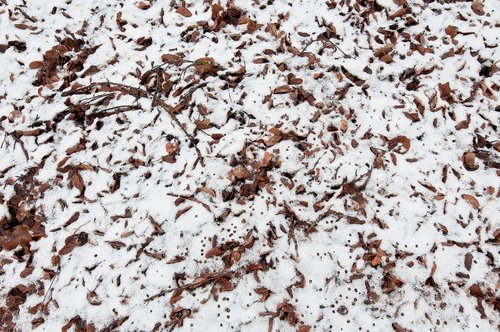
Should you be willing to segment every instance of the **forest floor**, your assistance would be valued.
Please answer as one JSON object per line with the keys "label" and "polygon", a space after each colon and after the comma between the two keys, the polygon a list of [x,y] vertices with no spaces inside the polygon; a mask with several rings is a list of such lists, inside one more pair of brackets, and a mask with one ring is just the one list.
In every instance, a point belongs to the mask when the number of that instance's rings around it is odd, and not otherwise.
{"label": "forest floor", "polygon": [[499,78],[500,9],[496,0],[453,1],[351,0],[156,1],[0,0],[0,331],[398,331],[497,331],[500,323],[500,203]]}

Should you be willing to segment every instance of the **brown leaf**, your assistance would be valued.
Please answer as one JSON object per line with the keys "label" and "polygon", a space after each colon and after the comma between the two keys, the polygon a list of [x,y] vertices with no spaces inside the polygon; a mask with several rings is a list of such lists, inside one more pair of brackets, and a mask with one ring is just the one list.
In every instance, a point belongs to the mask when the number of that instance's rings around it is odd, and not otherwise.
{"label": "brown leaf", "polygon": [[284,94],[292,92],[293,90],[290,86],[286,85],[282,86],[281,86],[274,89],[273,93],[276,94]]}
{"label": "brown leaf", "polygon": [[250,177],[251,174],[250,173],[243,165],[238,165],[236,168],[231,171],[234,176],[239,179],[244,179]]}
{"label": "brown leaf", "polygon": [[118,12],[116,18],[116,22],[120,31],[123,32],[124,32],[127,30],[123,27],[128,24],[128,21],[124,19],[122,19],[122,12]]}
{"label": "brown leaf", "polygon": [[405,154],[410,149],[411,143],[410,145],[410,140],[405,136],[404,135],[400,135],[388,141],[388,146],[389,150],[393,150],[393,148],[396,153]]}
{"label": "brown leaf", "polygon": [[218,282],[221,286],[221,292],[223,292],[230,291],[234,289],[234,286],[227,278],[223,277],[221,278],[220,278]]}
{"label": "brown leaf", "polygon": [[71,181],[72,185],[76,188],[81,192],[83,191],[84,185],[83,179],[79,172],[75,171],[71,177]]}
{"label": "brown leaf", "polygon": [[223,251],[217,247],[215,247],[211,249],[205,254],[206,258],[211,258],[215,256],[219,256],[223,254],[225,252]]}
{"label": "brown leaf", "polygon": [[185,208],[180,210],[176,213],[175,220],[176,220],[182,215],[188,211],[193,207],[191,206],[189,206]]}
{"label": "brown leaf", "polygon": [[441,96],[441,98],[446,100],[447,99],[450,97],[452,91],[450,87],[450,83],[448,82],[447,82],[443,84],[439,83],[439,88]]}
{"label": "brown leaf", "polygon": [[120,241],[105,241],[109,244],[115,249],[119,249],[125,247],[126,245],[126,244]]}
{"label": "brown leaf", "polygon": [[472,195],[467,194],[463,194],[462,197],[465,200],[471,205],[475,208],[478,208],[480,205],[477,199]]}
{"label": "brown leaf", "polygon": [[80,214],[79,212],[75,212],[63,226],[64,227],[66,227],[70,225],[75,222],[79,218]]}
{"label": "brown leaf", "polygon": [[141,1],[135,5],[142,10],[146,10],[150,8],[151,7],[151,3],[147,2]]}
{"label": "brown leaf", "polygon": [[142,50],[152,45],[152,38],[150,37],[140,37],[136,40],[136,44],[143,46]]}
{"label": "brown leaf", "polygon": [[195,66],[195,70],[197,74],[202,76],[207,75],[214,75],[218,72],[219,68],[219,67],[213,58],[209,57],[203,57],[205,58],[200,58],[194,61],[193,64]]}
{"label": "brown leaf", "polygon": [[201,187],[196,190],[196,193],[202,192],[207,194],[213,197],[216,197],[216,192],[212,189],[208,187]]}
{"label": "brown leaf", "polygon": [[271,128],[270,131],[272,135],[265,143],[268,147],[272,146],[276,144],[281,141],[281,131],[277,128]]}
{"label": "brown leaf", "polygon": [[65,241],[65,245],[59,250],[59,254],[61,255],[65,255],[69,253],[76,247],[82,246],[86,244],[88,241],[88,233],[84,232],[79,233],[71,235],[67,237]]}
{"label": "brown leaf", "polygon": [[393,331],[400,332],[405,332],[407,331],[398,324],[399,323],[394,322],[393,324],[392,322],[392,328],[395,330]]}
{"label": "brown leaf", "polygon": [[161,60],[164,62],[172,64],[178,64],[182,63],[183,59],[179,56],[174,54],[164,54],[161,56]]}
{"label": "brown leaf", "polygon": [[418,122],[420,120],[419,117],[418,113],[416,112],[403,112],[404,115],[413,122]]}
{"label": "brown leaf", "polygon": [[29,68],[33,70],[34,69],[38,69],[43,67],[44,63],[41,61],[34,61],[29,64]]}
{"label": "brown leaf", "polygon": [[453,38],[457,35],[458,31],[456,26],[455,26],[450,25],[445,28],[445,33],[451,37],[452,38]]}
{"label": "brown leaf", "polygon": [[478,169],[479,167],[476,163],[475,159],[476,157],[475,153],[471,152],[470,152],[463,154],[463,163],[466,170],[470,171],[474,171]]}
{"label": "brown leaf", "polygon": [[393,57],[391,55],[387,54],[385,55],[384,55],[380,57],[380,61],[387,63],[391,63],[393,61]]}
{"label": "brown leaf", "polygon": [[474,0],[471,5],[472,11],[477,15],[481,16],[485,14],[484,7],[484,5],[481,0]]}
{"label": "brown leaf", "polygon": [[394,44],[390,43],[374,51],[374,56],[380,58],[385,55],[389,54],[392,50],[394,46]]}
{"label": "brown leaf", "polygon": [[149,219],[152,225],[153,225],[154,231],[153,235],[164,235],[165,233],[159,224],[151,217],[149,217]]}
{"label": "brown leaf", "polygon": [[296,331],[299,332],[309,332],[311,330],[311,326],[307,325],[303,325]]}
{"label": "brown leaf", "polygon": [[483,297],[483,294],[478,284],[472,284],[474,285],[470,286],[469,291],[472,296],[480,298]]}
{"label": "brown leaf", "polygon": [[362,220],[356,217],[351,216],[347,216],[346,218],[348,223],[351,224],[356,224],[360,225],[365,224],[365,221]]}
{"label": "brown leaf", "polygon": [[210,128],[210,120],[211,119],[207,118],[203,120],[199,120],[197,119],[194,121],[197,128],[198,129],[206,129]]}
{"label": "brown leaf", "polygon": [[261,162],[261,167],[267,167],[272,159],[273,157],[271,153],[266,151],[264,154],[263,158]]}
{"label": "brown leaf", "polygon": [[185,17],[191,17],[192,15],[191,11],[185,7],[179,7],[176,11],[176,13],[180,14]]}
{"label": "brown leaf", "polygon": [[28,267],[24,269],[20,274],[21,277],[24,278],[29,275],[34,271],[34,267]]}
{"label": "brown leaf", "polygon": [[97,299],[97,295],[94,291],[88,293],[86,298],[91,305],[95,305],[96,306],[101,305],[102,301],[100,301]]}
{"label": "brown leaf", "polygon": [[473,259],[473,255],[470,253],[466,253],[464,259],[464,263],[467,270],[470,271],[471,269]]}

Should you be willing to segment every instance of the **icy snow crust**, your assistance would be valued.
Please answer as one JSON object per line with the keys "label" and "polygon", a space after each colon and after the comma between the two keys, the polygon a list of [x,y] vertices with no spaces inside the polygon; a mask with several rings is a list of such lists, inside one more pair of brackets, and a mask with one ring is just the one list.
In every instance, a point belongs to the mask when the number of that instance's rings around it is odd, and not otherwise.
{"label": "icy snow crust", "polygon": [[[0,329],[26,331],[91,330],[260,331],[496,331],[499,325],[499,171],[498,110],[499,8],[495,0],[465,2],[389,1],[236,1],[232,4],[203,1],[141,1],[20,1],[0,1],[0,107],[1,130],[0,186],[0,295]],[[56,75],[41,83],[44,54],[66,37],[84,42],[63,55],[75,60],[86,49],[99,45],[76,69],[64,60],[54,68]],[[141,88],[149,94],[137,98],[125,92],[96,87],[82,94],[71,91],[103,80]],[[162,72],[172,89],[155,93],[156,80],[140,85],[142,75],[163,60],[171,61]],[[74,106],[109,92],[113,97],[76,115]],[[187,101],[175,114],[184,131],[162,107],[151,104],[156,98],[173,107]],[[134,104],[138,109],[95,116],[107,108]],[[204,83],[189,97],[188,90]],[[209,57],[208,62],[187,62]]]}

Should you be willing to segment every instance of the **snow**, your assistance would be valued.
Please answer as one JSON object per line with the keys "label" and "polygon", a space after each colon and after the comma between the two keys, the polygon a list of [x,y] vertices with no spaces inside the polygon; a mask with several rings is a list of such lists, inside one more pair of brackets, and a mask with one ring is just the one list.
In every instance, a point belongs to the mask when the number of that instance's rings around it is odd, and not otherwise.
{"label": "snow", "polygon": [[[500,230],[498,72],[500,14],[494,0],[468,2],[384,1],[248,1],[220,2],[224,13],[218,17],[216,1],[39,1],[31,3],[16,0],[0,2],[0,194],[0,330],[39,331],[61,330],[182,331],[406,331],[496,331],[500,323],[498,284]],[[139,84],[146,71],[162,63],[162,54],[179,55],[185,62],[161,66],[161,74],[172,89],[156,93],[156,80]],[[69,49],[50,72],[49,50],[60,43]],[[391,43],[390,61],[373,53]],[[157,99],[179,110],[173,115],[152,102]],[[70,65],[97,44],[77,70]],[[83,40],[83,46],[71,48],[65,38]],[[138,45],[141,37],[152,37],[151,45]],[[218,66],[194,60],[210,56]],[[132,88],[140,88],[147,96],[135,97]],[[317,38],[329,28],[329,42]],[[467,162],[465,153],[473,153],[473,165]],[[449,25],[456,27],[457,36],[450,36]],[[75,90],[95,83],[91,91]],[[83,75],[94,66],[100,71]],[[26,42],[25,49],[11,42]],[[16,231],[28,237],[29,246]],[[442,57],[452,48],[454,56]],[[110,88],[97,82],[113,82]]]}

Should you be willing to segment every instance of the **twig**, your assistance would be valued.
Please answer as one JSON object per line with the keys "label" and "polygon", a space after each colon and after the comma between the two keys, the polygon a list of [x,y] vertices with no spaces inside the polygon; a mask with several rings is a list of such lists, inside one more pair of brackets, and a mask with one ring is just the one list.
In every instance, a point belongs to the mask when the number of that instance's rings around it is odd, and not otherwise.
{"label": "twig", "polygon": [[[97,111],[95,111],[89,114],[90,117],[100,118],[120,113],[122,113],[135,110],[142,110],[141,106],[135,105],[121,105],[123,106],[118,106],[112,107]],[[117,109],[117,111],[111,112],[106,112],[112,110],[114,110]]]}
{"label": "twig", "polygon": [[25,156],[27,161],[29,160],[29,156],[27,151],[22,140],[14,135],[11,135],[17,143],[19,143],[23,152]]}
{"label": "twig", "polygon": [[52,279],[48,289],[43,298],[42,303],[45,304],[45,302],[47,295],[51,292],[53,285],[54,282],[57,277],[58,277],[61,270],[61,264],[59,261],[57,268],[56,274]]}
{"label": "twig", "polygon": [[343,55],[349,58],[351,58],[351,56],[346,54],[340,47],[328,39],[323,36],[320,36],[315,39],[313,39],[307,43],[307,44],[299,54],[300,55],[302,55],[309,46],[313,43],[319,41],[323,42],[323,44],[328,43],[334,48],[334,52],[335,51],[339,50]]}
{"label": "twig", "polygon": [[161,68],[159,66],[156,71],[156,86],[151,105],[151,110],[153,110],[154,106],[155,106],[158,92],[161,86],[161,81],[162,79],[160,77],[161,72]]}
{"label": "twig", "polygon": [[[188,133],[175,114],[181,111],[189,101],[196,90],[207,85],[207,83],[203,83],[193,87],[175,108],[169,105],[159,98],[157,98],[154,106],[159,106],[164,109],[171,118],[180,128],[190,141],[197,153],[198,157],[193,166],[195,168],[199,160],[202,166],[204,166],[203,156],[197,146],[194,138]],[[101,88],[107,87],[112,88],[112,87],[123,88],[117,91],[118,92],[126,93],[137,98],[146,98],[151,95],[149,92],[143,89],[120,83],[112,82],[94,82],[87,86],[70,91],[63,92],[63,96],[82,94],[94,87]]]}
{"label": "twig", "polygon": [[19,11],[25,18],[34,23],[38,22],[37,21],[36,19],[30,16],[25,12],[18,6],[15,6],[15,9]]}

